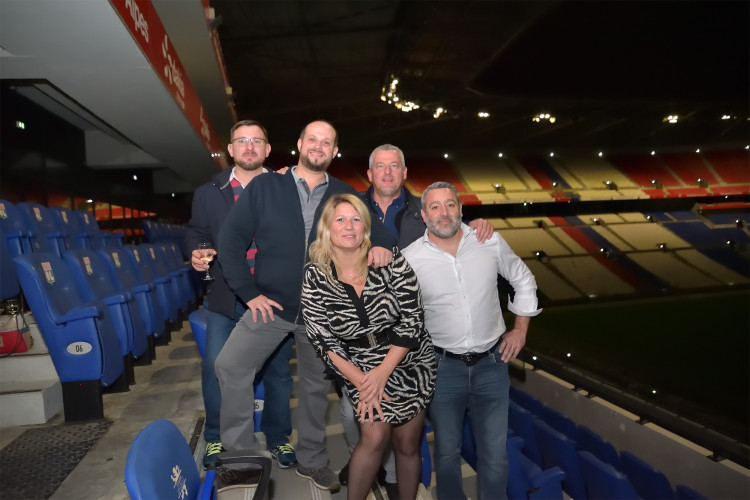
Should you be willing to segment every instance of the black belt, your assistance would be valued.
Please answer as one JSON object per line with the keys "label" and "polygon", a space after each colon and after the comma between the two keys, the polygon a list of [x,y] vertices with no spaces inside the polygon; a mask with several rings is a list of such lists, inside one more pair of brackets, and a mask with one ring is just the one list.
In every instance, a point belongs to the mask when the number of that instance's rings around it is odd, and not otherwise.
{"label": "black belt", "polygon": [[390,343],[390,339],[388,333],[388,329],[380,332],[368,334],[362,337],[350,340],[344,340],[343,343],[349,347],[359,347],[361,348],[374,347],[381,344]]}
{"label": "black belt", "polygon": [[493,351],[497,345],[484,352],[475,353],[471,352],[463,354],[458,354],[447,351],[437,346],[434,346],[434,351],[439,355],[445,355],[446,357],[462,361],[468,366],[472,366],[485,357]]}

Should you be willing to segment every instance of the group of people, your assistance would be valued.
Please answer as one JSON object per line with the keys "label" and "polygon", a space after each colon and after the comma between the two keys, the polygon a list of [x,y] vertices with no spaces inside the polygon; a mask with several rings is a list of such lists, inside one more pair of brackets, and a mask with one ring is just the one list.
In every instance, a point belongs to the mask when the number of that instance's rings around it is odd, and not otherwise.
{"label": "group of people", "polygon": [[[235,164],[195,191],[186,244],[195,249],[199,241],[212,241],[217,260],[204,305],[208,310],[207,343],[203,365],[203,391],[206,413],[204,466],[212,467],[220,450],[255,449],[253,383],[261,372],[265,386],[265,404],[262,428],[268,449],[280,468],[296,467],[297,474],[310,479],[318,488],[335,491],[346,482],[349,499],[364,499],[381,466],[385,467],[387,495],[405,500],[416,498],[421,468],[420,441],[426,417],[434,430],[437,498],[448,500],[465,498],[460,468],[461,431],[466,413],[470,416],[478,451],[478,498],[504,498],[507,481],[506,439],[509,382],[507,364],[524,346],[530,317],[539,313],[535,280],[529,269],[485,219],[463,224],[459,194],[453,185],[438,181],[424,190],[421,200],[402,186],[408,174],[402,150],[386,143],[371,153],[367,174],[372,186],[363,194],[325,172],[338,152],[338,135],[332,124],[321,120],[307,124],[298,138],[299,162],[282,174],[267,174],[263,164],[271,150],[267,130],[258,122],[247,120],[233,126],[228,150]],[[352,452],[349,464],[338,474],[330,469],[325,439],[328,394],[332,379],[342,390],[341,418]],[[293,342],[296,346],[299,392],[296,448],[289,443],[291,375],[288,368]],[[220,490],[254,483],[256,471],[219,467]],[[512,285],[514,294],[507,307],[516,317],[512,329],[505,328],[497,287],[498,273]],[[194,250],[191,263],[198,272],[209,266]]]}

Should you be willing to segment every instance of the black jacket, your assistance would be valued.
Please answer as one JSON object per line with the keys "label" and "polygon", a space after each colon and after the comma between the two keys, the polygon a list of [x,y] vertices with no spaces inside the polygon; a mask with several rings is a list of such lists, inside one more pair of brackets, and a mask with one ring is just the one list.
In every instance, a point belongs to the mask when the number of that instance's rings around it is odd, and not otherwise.
{"label": "black jacket", "polygon": [[[405,192],[405,203],[401,210],[397,213],[395,221],[398,235],[398,248],[403,249],[420,237],[424,235],[426,228],[421,215],[421,199],[411,194],[406,188],[402,187]],[[372,198],[373,188],[371,186],[368,190],[358,194],[365,203],[370,211],[373,220],[378,220],[378,216],[372,204]]]}
{"label": "black jacket", "polygon": [[[219,230],[234,203],[233,189],[229,183],[232,168],[228,168],[213,176],[210,181],[197,188],[193,195],[191,219],[188,223],[185,239],[188,253],[197,248],[199,242],[213,242],[214,248],[218,249]],[[215,261],[211,268],[211,273],[214,277],[213,281],[209,282],[206,300],[208,309],[234,319],[236,298],[226,281],[220,262]]]}
{"label": "black jacket", "polygon": [[[230,286],[238,297],[245,303],[262,294],[282,305],[283,311],[274,310],[274,314],[289,322],[302,322],[299,312],[304,267],[308,260],[308,244],[315,240],[317,224],[326,201],[334,194],[343,193],[358,194],[351,186],[329,175],[329,183],[322,200],[316,210],[310,235],[307,241],[297,187],[291,169],[284,175],[262,175],[253,180],[235,203],[219,233],[218,257]],[[373,245],[391,249],[395,246],[395,239],[379,221],[375,220],[372,225],[371,240]],[[254,238],[257,246],[254,275],[250,273],[245,258],[245,250]]]}

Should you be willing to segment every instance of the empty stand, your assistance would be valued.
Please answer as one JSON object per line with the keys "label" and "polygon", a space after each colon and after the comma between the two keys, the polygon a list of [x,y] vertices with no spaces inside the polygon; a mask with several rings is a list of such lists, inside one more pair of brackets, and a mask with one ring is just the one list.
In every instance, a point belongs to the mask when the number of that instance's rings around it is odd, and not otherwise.
{"label": "empty stand", "polygon": [[614,155],[607,158],[610,162],[627,176],[637,185],[643,187],[647,187],[652,186],[652,180],[656,180],[664,186],[680,186],[681,184],[659,159],[653,156],[647,155]]}
{"label": "empty stand", "polygon": [[724,183],[732,184],[739,183],[750,184],[750,156],[746,150],[729,150],[727,151],[710,151],[702,152],[701,155],[717,174]]}

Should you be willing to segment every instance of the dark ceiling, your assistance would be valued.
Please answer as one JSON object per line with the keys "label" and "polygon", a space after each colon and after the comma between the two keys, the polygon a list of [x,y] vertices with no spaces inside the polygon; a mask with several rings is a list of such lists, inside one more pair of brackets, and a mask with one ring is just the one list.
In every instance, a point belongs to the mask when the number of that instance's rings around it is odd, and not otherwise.
{"label": "dark ceiling", "polygon": [[[748,139],[750,16],[748,1],[635,1],[625,2],[603,1],[261,1],[211,0],[218,20],[218,31],[239,119],[254,118],[267,125],[273,145],[292,148],[303,124],[321,117],[332,121],[339,131],[342,150],[368,152],[380,143],[391,142],[407,149],[482,148],[528,150],[553,147],[640,148],[747,144]],[[382,90],[395,76],[398,97],[418,103],[421,107],[406,113],[380,100]],[[554,124],[532,122],[533,115],[547,112],[558,118]],[[678,124],[666,124],[662,119],[669,114],[679,114]],[[447,110],[438,120],[432,115],[439,106]],[[487,119],[477,118],[479,110],[491,114]]]}

